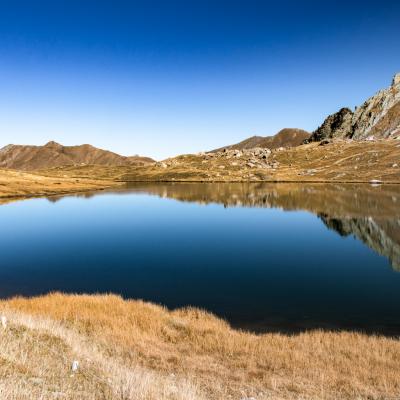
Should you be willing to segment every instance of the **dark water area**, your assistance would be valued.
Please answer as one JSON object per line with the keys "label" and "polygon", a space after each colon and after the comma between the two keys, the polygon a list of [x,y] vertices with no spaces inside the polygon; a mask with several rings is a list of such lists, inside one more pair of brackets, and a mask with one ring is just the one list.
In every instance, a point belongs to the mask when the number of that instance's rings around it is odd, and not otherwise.
{"label": "dark water area", "polygon": [[31,296],[56,291],[76,293],[115,293],[127,298],[142,299],[172,308],[194,306],[208,310],[227,320],[234,326],[261,332],[275,332],[295,333],[309,329],[345,329],[390,335],[400,335],[400,186],[296,184],[140,183],[120,190],[83,195],[34,199],[0,205],[0,298],[18,295]]}

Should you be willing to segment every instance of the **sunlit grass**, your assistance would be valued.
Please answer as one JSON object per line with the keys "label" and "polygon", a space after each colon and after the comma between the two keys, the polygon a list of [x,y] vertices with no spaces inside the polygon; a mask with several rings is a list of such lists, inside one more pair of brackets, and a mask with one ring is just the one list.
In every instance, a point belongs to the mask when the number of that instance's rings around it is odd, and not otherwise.
{"label": "sunlit grass", "polygon": [[[188,308],[174,311],[139,301],[126,301],[117,296],[80,296],[53,294],[48,296],[29,299],[18,298],[0,303],[0,313],[6,315],[9,322],[6,330],[0,330],[0,399],[51,398],[57,397],[71,399],[217,399],[254,397],[258,399],[395,399],[400,391],[400,344],[398,340],[355,333],[314,331],[292,336],[277,334],[256,335],[231,329],[227,323],[201,310]],[[78,372],[71,377],[71,365],[74,360],[80,361]]]}

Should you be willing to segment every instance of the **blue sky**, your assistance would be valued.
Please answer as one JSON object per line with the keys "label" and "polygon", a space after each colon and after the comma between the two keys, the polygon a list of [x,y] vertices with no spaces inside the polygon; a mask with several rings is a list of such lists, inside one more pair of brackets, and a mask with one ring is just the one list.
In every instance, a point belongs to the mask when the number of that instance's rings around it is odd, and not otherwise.
{"label": "blue sky", "polygon": [[388,86],[394,73],[400,70],[400,1],[278,1],[173,1],[60,1],[16,1],[0,1],[0,147],[9,143],[28,144],[43,144],[52,139],[67,145],[88,143],[126,155],[143,154],[159,159],[178,154],[206,150],[239,141],[251,135],[272,135],[285,126],[312,130],[316,128],[328,114],[343,106],[354,107],[381,88]]}

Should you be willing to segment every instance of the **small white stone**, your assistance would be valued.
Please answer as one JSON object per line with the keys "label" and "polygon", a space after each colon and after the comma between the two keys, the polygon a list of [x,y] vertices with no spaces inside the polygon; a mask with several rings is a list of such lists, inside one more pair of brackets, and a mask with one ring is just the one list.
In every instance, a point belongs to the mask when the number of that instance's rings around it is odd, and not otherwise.
{"label": "small white stone", "polygon": [[1,324],[4,330],[5,329],[7,328],[7,318],[5,316],[1,316],[0,321],[1,319]]}
{"label": "small white stone", "polygon": [[370,180],[370,182],[369,182],[371,186],[378,186],[382,184],[382,181],[381,180],[373,179],[374,180]]}
{"label": "small white stone", "polygon": [[79,362],[75,360],[72,363],[72,364],[71,368],[72,372],[76,372],[78,370],[79,366]]}

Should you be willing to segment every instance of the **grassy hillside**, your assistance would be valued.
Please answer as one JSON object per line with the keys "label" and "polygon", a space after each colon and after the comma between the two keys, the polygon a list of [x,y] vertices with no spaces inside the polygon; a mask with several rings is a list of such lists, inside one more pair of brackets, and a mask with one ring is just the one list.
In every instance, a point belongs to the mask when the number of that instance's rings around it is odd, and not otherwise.
{"label": "grassy hillside", "polygon": [[372,180],[400,183],[400,140],[382,140],[373,142],[337,141],[324,145],[316,143],[280,150],[274,150],[264,159],[264,152],[257,155],[251,150],[235,150],[229,150],[225,152],[193,154],[183,155],[146,166],[117,167],[102,166],[62,167],[40,172],[49,176],[62,176],[110,179],[126,181],[201,181],[205,182],[216,181],[226,182],[249,181],[332,182],[368,182]]}
{"label": "grassy hillside", "polygon": [[[395,339],[353,333],[316,331],[290,336],[279,334],[256,335],[231,329],[227,323],[205,312],[195,309],[184,309],[173,311],[141,301],[125,301],[115,295],[99,296],[72,296],[54,294],[31,299],[20,298],[0,302],[0,314],[7,316],[9,322],[6,329],[0,329],[0,398],[5,400],[44,399],[139,399],[143,400],[184,399],[194,400],[207,399],[239,399],[253,397],[257,399],[396,399],[400,390],[400,342]],[[71,367],[73,360],[79,361],[79,369],[73,374]]]}
{"label": "grassy hillside", "polygon": [[84,165],[88,164],[107,165],[140,165],[155,162],[150,158],[137,156],[127,157],[86,144],[77,146],[64,146],[55,142],[50,142],[43,146],[21,145],[8,145],[0,149],[0,168],[7,168],[19,170],[31,171],[39,169],[48,168],[65,165]]}

